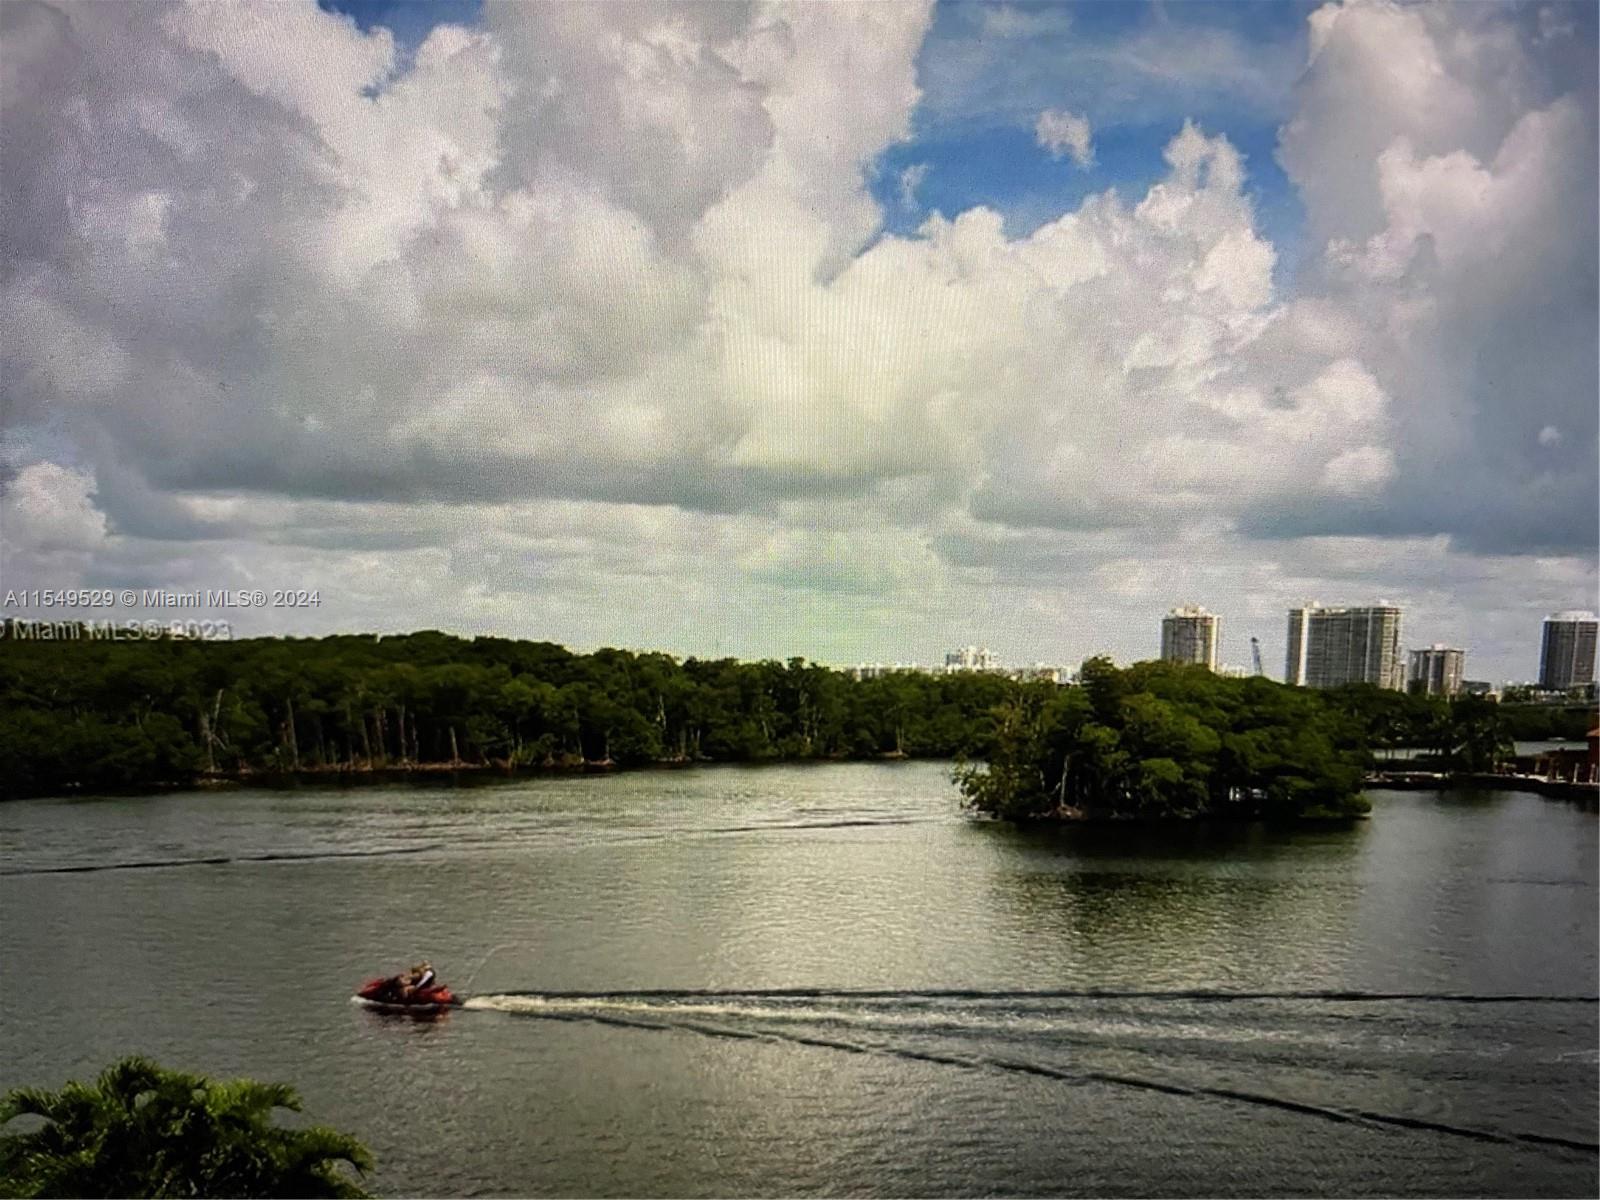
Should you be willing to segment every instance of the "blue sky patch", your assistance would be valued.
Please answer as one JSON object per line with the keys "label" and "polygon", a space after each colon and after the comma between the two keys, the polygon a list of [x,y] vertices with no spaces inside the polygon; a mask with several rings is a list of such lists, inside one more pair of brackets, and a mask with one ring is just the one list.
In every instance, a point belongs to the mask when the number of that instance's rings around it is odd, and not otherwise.
{"label": "blue sky patch", "polygon": [[[1275,159],[1277,127],[1288,111],[1290,88],[1304,58],[1307,0],[1236,0],[1220,3],[960,3],[940,4],[918,62],[923,97],[910,140],[889,148],[872,167],[870,183],[891,233],[910,235],[935,211],[951,217],[981,204],[1002,213],[1009,236],[1023,236],[1079,206],[1088,195],[1112,188],[1133,202],[1167,172],[1162,150],[1188,117],[1211,135],[1222,133],[1242,152],[1259,229],[1277,247],[1279,285],[1290,279],[1299,259],[1304,216],[1298,197]],[[350,15],[363,30],[387,26],[406,60],[438,23],[475,24],[482,20],[482,0],[318,0],[323,9]],[[1037,145],[1033,129],[1039,113],[1048,108],[1085,115],[1093,128],[1094,163],[1086,169]],[[902,174],[908,168],[922,169],[910,205],[902,197]]]}
{"label": "blue sky patch", "polygon": [[403,57],[409,59],[434,27],[440,24],[472,25],[481,21],[483,0],[318,0],[319,7],[326,11],[341,13],[351,17],[364,32],[379,26],[387,27],[393,34]]}

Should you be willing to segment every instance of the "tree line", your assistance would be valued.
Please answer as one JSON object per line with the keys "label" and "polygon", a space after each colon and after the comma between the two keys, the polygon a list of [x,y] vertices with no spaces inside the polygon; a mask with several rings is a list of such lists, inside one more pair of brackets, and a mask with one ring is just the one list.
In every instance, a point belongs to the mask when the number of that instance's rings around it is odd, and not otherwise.
{"label": "tree line", "polygon": [[188,782],[207,775],[398,770],[456,766],[546,767],[928,756],[985,754],[996,710],[1018,685],[998,676],[895,674],[864,680],[804,660],[741,662],[605,649],[581,655],[551,643],[421,632],[397,636],[359,635],[224,642],[193,640],[0,639],[0,781],[11,796]]}
{"label": "tree line", "polygon": [[1154,662],[1119,671],[1103,659],[1085,664],[1082,688],[979,673],[940,675],[900,672],[864,679],[800,659],[748,662],[604,649],[580,655],[554,643],[420,633],[223,641],[171,638],[137,641],[0,639],[0,790],[11,796],[185,784],[210,776],[481,767],[528,768],[920,757],[996,760],[992,785],[967,772],[969,794],[992,798],[1008,765],[1037,756],[1038,781],[981,807],[1012,812],[1051,801],[1135,811],[1202,812],[1263,805],[1293,809],[1334,803],[1355,790],[1374,749],[1401,745],[1433,749],[1456,770],[1490,770],[1509,754],[1511,736],[1548,736],[1552,711],[1538,717],[1547,727],[1530,734],[1511,708],[1472,698],[1449,702],[1360,686],[1317,692]]}

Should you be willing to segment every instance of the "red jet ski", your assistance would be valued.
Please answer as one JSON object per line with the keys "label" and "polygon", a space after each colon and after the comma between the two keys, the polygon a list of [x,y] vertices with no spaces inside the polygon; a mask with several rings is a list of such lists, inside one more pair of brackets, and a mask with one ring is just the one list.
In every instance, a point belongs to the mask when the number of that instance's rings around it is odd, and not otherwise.
{"label": "red jet ski", "polygon": [[449,1008],[459,1006],[461,1002],[448,987],[436,982],[425,987],[413,989],[408,994],[400,976],[373,978],[361,986],[354,999],[367,1007],[390,1011],[429,1014],[439,1013]]}

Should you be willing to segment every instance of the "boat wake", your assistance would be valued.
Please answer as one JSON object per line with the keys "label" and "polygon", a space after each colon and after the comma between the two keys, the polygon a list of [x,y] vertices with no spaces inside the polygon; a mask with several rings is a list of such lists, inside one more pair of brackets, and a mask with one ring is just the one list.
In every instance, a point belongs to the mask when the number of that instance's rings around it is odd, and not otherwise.
{"label": "boat wake", "polygon": [[384,857],[419,854],[439,850],[441,843],[424,844],[356,850],[314,850],[299,852],[268,852],[252,854],[204,855],[174,858],[138,860],[9,869],[0,869],[0,877],[20,877],[63,874],[82,874],[243,864],[310,863],[321,861]]}
{"label": "boat wake", "polygon": [[682,1001],[716,998],[802,999],[836,997],[858,1000],[936,1000],[1123,999],[1193,1001],[1314,1000],[1346,1002],[1433,1002],[1479,1004],[1505,1003],[1600,1004],[1600,995],[1584,994],[1569,995],[1502,993],[1433,993],[1341,990],[1267,990],[1261,991],[1202,989],[1024,989],[1002,990],[968,989],[868,989],[795,987],[739,990],[711,989],[652,989],[584,992],[552,990],[505,991],[495,997],[527,997],[545,1000],[591,1000],[634,999]]}
{"label": "boat wake", "polygon": [[[1594,1073],[1593,1064],[1573,1058],[1573,1045],[1592,1044],[1595,997],[1329,991],[1263,992],[1108,990],[838,990],[805,988],[729,991],[505,992],[469,998],[464,1007],[511,1016],[879,1056],[963,1070],[1009,1073],[1080,1086],[1111,1086],[1270,1108],[1311,1118],[1594,1155],[1600,1151],[1590,1129],[1555,1117],[1538,1132],[1504,1128],[1496,1117],[1501,1075],[1529,1071]],[[1517,1020],[1495,1019],[1492,1036],[1474,1031],[1473,1012],[1501,1017],[1515,1008]],[[1506,1029],[1529,1035],[1527,1045],[1507,1045]],[[1451,1098],[1463,1079],[1474,1080],[1468,1094]],[[1367,1101],[1372,1094],[1385,1097],[1381,1108]]]}

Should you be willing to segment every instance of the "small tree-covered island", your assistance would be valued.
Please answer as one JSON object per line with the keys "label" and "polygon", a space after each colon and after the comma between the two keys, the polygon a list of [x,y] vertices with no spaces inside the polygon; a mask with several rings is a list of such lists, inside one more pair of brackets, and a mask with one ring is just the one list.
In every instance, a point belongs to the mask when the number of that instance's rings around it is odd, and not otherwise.
{"label": "small tree-covered island", "polygon": [[540,770],[727,762],[830,761],[912,757],[958,759],[956,780],[973,811],[1009,819],[1202,818],[1328,819],[1365,813],[1360,787],[1375,748],[1427,747],[1454,771],[1488,772],[1510,753],[1511,713],[1490,701],[1409,696],[1360,685],[1320,692],[1154,661],[1119,669],[1101,657],[1084,664],[1079,685],[1017,680],[984,671],[929,675],[907,671],[868,678],[806,662],[711,660],[609,649],[579,655],[553,643],[423,633],[225,641],[165,638],[137,641],[0,639],[0,795],[14,797],[283,776],[462,770]]}
{"label": "small tree-covered island", "polygon": [[1321,820],[1359,817],[1371,809],[1360,790],[1369,759],[1367,725],[1356,712],[1325,695],[1256,678],[1222,678],[1205,669],[1150,661],[1121,671],[1104,658],[1085,662],[1079,687],[1019,693],[998,715],[987,765],[962,765],[955,775],[970,807],[1006,819],[1230,819]]}

